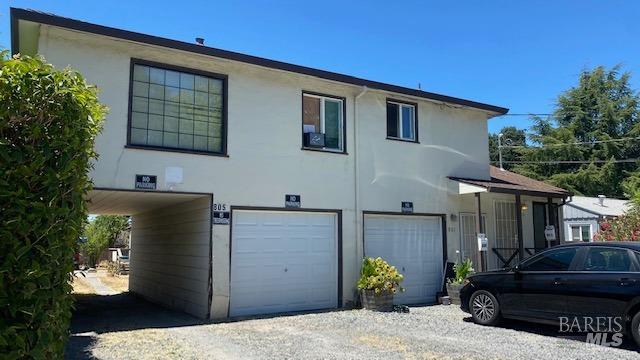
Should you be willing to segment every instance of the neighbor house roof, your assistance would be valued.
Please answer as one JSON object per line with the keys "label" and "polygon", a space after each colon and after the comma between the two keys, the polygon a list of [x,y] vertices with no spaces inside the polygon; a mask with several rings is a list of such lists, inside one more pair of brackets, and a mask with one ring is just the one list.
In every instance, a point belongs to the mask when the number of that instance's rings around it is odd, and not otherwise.
{"label": "neighbor house roof", "polygon": [[566,197],[570,195],[568,191],[537,180],[492,166],[490,166],[490,180],[453,177],[448,178],[459,182],[484,188],[489,192],[506,193],[519,193],[524,195],[554,197]]}
{"label": "neighbor house roof", "polygon": [[606,216],[619,216],[624,214],[629,209],[631,205],[629,200],[610,198],[604,198],[600,206],[600,199],[596,197],[573,196],[571,200],[566,205],[599,215]]}
{"label": "neighbor house roof", "polygon": [[129,31],[90,23],[32,10],[11,8],[11,21],[12,31],[11,46],[14,53],[19,52],[19,22],[24,21],[48,25],[121,39],[169,48],[247,63],[268,68],[277,69],[359,86],[401,94],[488,111],[496,115],[508,113],[508,109],[501,107],[463,99],[424,91],[356,77],[318,69],[288,63],[216,48]]}

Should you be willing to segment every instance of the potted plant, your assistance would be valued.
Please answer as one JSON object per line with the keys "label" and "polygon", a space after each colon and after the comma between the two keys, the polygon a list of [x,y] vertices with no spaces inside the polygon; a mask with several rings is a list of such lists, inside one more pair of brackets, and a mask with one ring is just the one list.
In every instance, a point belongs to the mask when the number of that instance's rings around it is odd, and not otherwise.
{"label": "potted plant", "polygon": [[403,280],[403,275],[399,273],[395,267],[390,265],[380,257],[374,258],[364,258],[360,278],[358,281],[357,286],[361,293],[362,304],[365,309],[380,311],[393,311],[393,298],[395,293],[404,289],[399,285]]}
{"label": "potted plant", "polygon": [[452,304],[460,305],[460,291],[464,285],[464,280],[470,275],[474,272],[473,265],[470,259],[467,259],[461,263],[456,263],[453,268],[454,269],[455,277],[454,279],[449,278],[446,285],[448,295]]}

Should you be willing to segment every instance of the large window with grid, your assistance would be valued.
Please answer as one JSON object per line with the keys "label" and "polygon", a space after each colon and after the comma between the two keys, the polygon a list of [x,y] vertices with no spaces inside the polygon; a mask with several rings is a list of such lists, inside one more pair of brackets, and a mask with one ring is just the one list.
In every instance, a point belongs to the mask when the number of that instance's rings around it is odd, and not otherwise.
{"label": "large window with grid", "polygon": [[139,61],[134,61],[132,66],[131,89],[131,106],[128,145],[175,150],[220,154],[225,153],[225,104],[226,78],[222,76],[174,67]]}

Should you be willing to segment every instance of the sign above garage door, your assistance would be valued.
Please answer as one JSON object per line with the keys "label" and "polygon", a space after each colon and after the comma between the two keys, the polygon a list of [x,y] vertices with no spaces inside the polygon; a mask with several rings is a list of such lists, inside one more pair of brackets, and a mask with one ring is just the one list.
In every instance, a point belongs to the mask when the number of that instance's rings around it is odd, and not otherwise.
{"label": "sign above garage door", "polygon": [[137,174],[135,178],[135,189],[148,190],[156,190],[157,184],[157,176],[153,175],[141,175]]}

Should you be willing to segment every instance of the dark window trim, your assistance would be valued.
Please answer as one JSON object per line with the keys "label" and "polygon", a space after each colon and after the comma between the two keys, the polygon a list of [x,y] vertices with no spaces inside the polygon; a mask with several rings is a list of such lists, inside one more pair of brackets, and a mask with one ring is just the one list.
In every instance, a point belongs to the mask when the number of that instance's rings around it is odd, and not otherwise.
{"label": "dark window trim", "polygon": [[[302,90],[301,97],[301,150],[314,151],[326,153],[330,153],[348,155],[347,150],[347,129],[346,125],[347,121],[346,106],[346,97],[339,96],[321,93],[310,91]],[[343,115],[342,121],[343,141],[343,150],[335,150],[315,148],[305,147],[304,144],[304,95],[310,95],[322,97],[330,98],[342,101],[342,107]]]}
{"label": "dark window trim", "polygon": [[[343,308],[343,261],[343,231],[342,210],[340,209],[297,208],[275,207],[253,206],[244,206],[230,205],[230,212],[229,237],[229,275],[228,279],[229,283],[229,292],[231,285],[232,254],[233,238],[233,215],[235,210],[256,211],[299,212],[318,213],[335,213],[337,218],[337,265],[338,269],[337,278],[337,309]],[[231,299],[230,295],[228,299],[227,316],[228,318],[230,314]]]}
{"label": "dark window trim", "polygon": [[226,154],[210,152],[193,150],[174,148],[153,146],[143,145],[125,145],[126,150],[127,149],[153,151],[167,152],[176,153],[180,153],[196,155],[200,155],[216,157],[224,157],[228,158],[230,156]]}
{"label": "dark window trim", "polygon": [[[414,128],[415,132],[414,137],[416,138],[412,140],[410,139],[406,139],[398,137],[392,137],[387,135],[386,139],[390,140],[406,142],[411,143],[415,143],[420,144],[419,137],[419,131],[418,126],[419,122],[418,113],[418,103],[404,100],[399,100],[395,98],[391,98],[387,97],[385,104],[392,103],[396,103],[413,106],[414,108]],[[399,108],[398,116],[401,117],[401,112]],[[402,121],[400,117],[398,126],[401,127],[400,121]],[[387,115],[385,112],[385,121]],[[386,133],[388,134],[388,129],[386,129]]]}
{"label": "dark window trim", "polygon": [[[193,154],[228,157],[227,149],[228,127],[228,75],[211,72],[175,65],[136,58],[131,58],[130,64],[127,127],[127,138],[125,148],[134,149],[151,150]],[[146,145],[131,144],[131,131],[132,113],[133,91],[133,71],[135,65],[140,65],[149,66],[162,69],[198,75],[220,80],[222,81],[223,102],[222,117],[222,152],[215,152],[166,147]]]}

